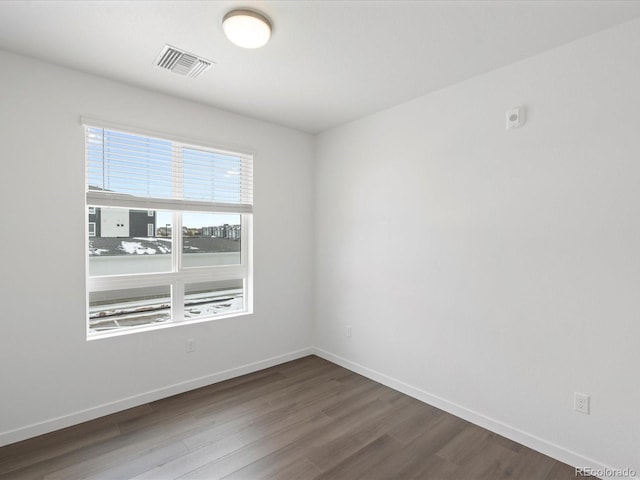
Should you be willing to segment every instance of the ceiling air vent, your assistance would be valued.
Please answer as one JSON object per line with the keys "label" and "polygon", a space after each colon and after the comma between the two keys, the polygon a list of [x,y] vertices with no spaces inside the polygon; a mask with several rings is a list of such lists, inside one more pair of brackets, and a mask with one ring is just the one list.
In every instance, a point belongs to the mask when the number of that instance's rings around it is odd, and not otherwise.
{"label": "ceiling air vent", "polygon": [[195,78],[201,75],[209,69],[215,63],[166,44],[156,59],[155,64],[160,67],[168,70],[180,75]]}

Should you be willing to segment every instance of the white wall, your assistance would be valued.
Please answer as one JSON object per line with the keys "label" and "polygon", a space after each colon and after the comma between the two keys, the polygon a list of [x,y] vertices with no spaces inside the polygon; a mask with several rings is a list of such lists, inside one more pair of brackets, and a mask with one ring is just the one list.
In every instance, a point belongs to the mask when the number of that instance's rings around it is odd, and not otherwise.
{"label": "white wall", "polygon": [[[640,21],[635,21],[320,134],[317,147],[316,244],[316,347],[326,356],[575,464],[599,464],[640,469],[640,347],[640,65]],[[521,129],[505,131],[505,110],[516,105],[528,106],[528,123]],[[593,412],[588,416],[573,411],[573,391],[591,394]],[[346,338],[345,325],[352,325],[353,337]]]}
{"label": "white wall", "polygon": [[[0,165],[0,194],[2,253],[0,283],[0,445],[116,410],[308,353],[311,341],[313,156],[314,140],[310,135],[24,58],[0,51]],[[84,160],[83,129],[79,122],[81,115],[213,143],[231,149],[249,149],[255,153],[255,213],[254,217],[255,315],[87,342],[85,333]],[[196,353],[185,354],[187,338],[196,338]]]}

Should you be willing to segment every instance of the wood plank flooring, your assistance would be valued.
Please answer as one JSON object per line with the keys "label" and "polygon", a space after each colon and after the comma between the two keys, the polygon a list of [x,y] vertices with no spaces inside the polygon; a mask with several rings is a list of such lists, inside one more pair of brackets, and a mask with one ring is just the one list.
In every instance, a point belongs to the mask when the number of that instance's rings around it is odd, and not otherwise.
{"label": "wood plank flooring", "polygon": [[485,479],[552,480],[575,479],[573,468],[317,357],[309,356],[295,361],[151,403],[62,430],[0,448],[0,479],[207,479],[357,480],[418,479],[446,480]]}

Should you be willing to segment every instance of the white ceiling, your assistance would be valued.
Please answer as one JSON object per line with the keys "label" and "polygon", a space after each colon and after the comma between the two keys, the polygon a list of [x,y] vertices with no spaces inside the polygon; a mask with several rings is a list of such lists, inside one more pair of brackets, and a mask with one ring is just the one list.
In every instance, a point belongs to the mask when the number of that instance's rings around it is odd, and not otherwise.
{"label": "white ceiling", "polygon": [[[0,48],[234,112],[315,133],[533,55],[640,16],[640,1],[415,1],[43,1],[5,1],[0,2]],[[242,6],[260,9],[272,19],[275,31],[269,44],[260,50],[243,50],[229,43],[222,34],[221,19],[228,10]],[[203,77],[192,79],[182,77],[152,65],[165,42],[217,62]]]}

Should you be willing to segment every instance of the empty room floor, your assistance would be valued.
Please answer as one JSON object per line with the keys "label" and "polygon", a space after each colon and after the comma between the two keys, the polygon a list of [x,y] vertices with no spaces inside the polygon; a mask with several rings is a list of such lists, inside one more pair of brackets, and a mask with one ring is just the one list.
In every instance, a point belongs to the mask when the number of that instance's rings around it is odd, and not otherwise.
{"label": "empty room floor", "polygon": [[0,479],[183,479],[444,479],[507,479],[534,480],[575,479],[574,468],[315,356],[309,356],[288,363],[147,404],[72,427],[0,448]]}

